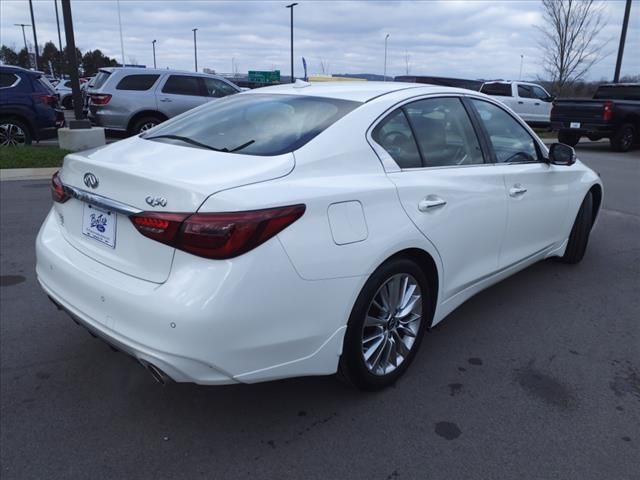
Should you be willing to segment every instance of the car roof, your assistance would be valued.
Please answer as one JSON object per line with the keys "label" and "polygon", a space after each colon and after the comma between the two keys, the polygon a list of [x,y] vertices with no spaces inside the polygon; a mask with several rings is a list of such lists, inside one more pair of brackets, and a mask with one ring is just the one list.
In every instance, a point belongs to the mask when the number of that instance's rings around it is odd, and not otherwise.
{"label": "car roof", "polygon": [[470,90],[458,88],[424,84],[397,82],[367,81],[344,81],[311,83],[300,81],[293,83],[264,87],[245,92],[242,94],[259,94],[263,93],[314,96],[363,102],[367,102],[381,96],[391,93],[410,89],[417,94],[442,93],[469,93]]}
{"label": "car roof", "polygon": [[103,67],[98,70],[102,71],[106,71],[112,73],[121,72],[125,73],[154,74],[160,74],[160,75],[168,73],[173,74],[185,74],[195,76],[200,76],[221,78],[219,75],[202,72],[197,72],[182,70],[165,69],[161,69],[133,67]]}
{"label": "car roof", "polygon": [[32,75],[39,76],[43,75],[43,72],[33,70],[29,70],[18,66],[6,65],[0,65],[0,70],[7,72],[24,73]]}

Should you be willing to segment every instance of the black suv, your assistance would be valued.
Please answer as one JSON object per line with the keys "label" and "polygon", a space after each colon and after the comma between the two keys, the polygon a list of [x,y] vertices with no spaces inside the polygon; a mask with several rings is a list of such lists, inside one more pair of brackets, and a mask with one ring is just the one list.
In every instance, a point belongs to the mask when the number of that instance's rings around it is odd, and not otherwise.
{"label": "black suv", "polygon": [[32,71],[17,67],[2,65],[0,69],[0,147],[32,144],[33,139],[37,141],[57,136],[57,129],[65,125],[64,112],[58,107],[58,97],[51,85],[41,72]]}

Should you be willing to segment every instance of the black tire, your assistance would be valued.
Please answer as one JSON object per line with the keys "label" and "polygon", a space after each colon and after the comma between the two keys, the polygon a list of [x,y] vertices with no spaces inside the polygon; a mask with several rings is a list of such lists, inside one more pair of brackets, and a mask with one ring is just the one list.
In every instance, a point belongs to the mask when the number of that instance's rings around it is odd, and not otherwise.
{"label": "black tire", "polygon": [[585,254],[591,229],[593,224],[593,202],[592,193],[588,192],[581,205],[570,234],[567,247],[564,255],[558,259],[560,262],[568,264],[577,264],[582,260]]}
{"label": "black tire", "polygon": [[64,109],[69,110],[73,109],[73,99],[70,95],[66,97],[61,102]]}
{"label": "black tire", "polygon": [[165,120],[159,116],[155,115],[146,115],[141,117],[134,122],[131,128],[130,133],[132,135],[137,135],[163,122]]}
{"label": "black tire", "polygon": [[620,152],[626,152],[630,150],[634,144],[636,137],[636,132],[633,124],[629,123],[625,123],[618,129],[610,139],[610,144],[613,150]]}
{"label": "black tire", "polygon": [[19,118],[11,117],[0,118],[0,147],[10,147],[24,145],[31,145],[33,140],[32,134],[28,124]]}
{"label": "black tire", "polygon": [[[420,346],[424,332],[432,322],[433,312],[429,282],[423,270],[415,263],[409,259],[400,257],[389,260],[382,265],[373,273],[365,284],[356,301],[348,322],[343,345],[343,352],[340,359],[338,370],[338,377],[361,390],[368,391],[380,390],[395,383],[405,372],[413,360]],[[384,375],[373,374],[366,365],[363,353],[363,335],[364,323],[373,300],[381,287],[390,279],[399,274],[408,274],[416,280],[422,294],[422,317],[412,345],[408,354],[394,370]]]}
{"label": "black tire", "polygon": [[578,144],[581,136],[579,134],[563,131],[558,131],[558,142],[574,147]]}

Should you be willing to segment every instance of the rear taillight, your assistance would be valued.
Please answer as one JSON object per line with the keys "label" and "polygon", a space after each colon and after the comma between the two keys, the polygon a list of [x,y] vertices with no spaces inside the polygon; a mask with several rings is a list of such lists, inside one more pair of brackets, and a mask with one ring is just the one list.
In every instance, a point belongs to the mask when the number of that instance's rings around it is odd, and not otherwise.
{"label": "rear taillight", "polygon": [[38,103],[43,103],[55,108],[57,107],[58,103],[58,97],[55,95],[51,95],[40,93],[34,93],[32,96],[35,102]]}
{"label": "rear taillight", "polygon": [[90,94],[90,100],[92,104],[97,105],[107,105],[112,97],[112,95],[108,94]]}
{"label": "rear taillight", "polygon": [[604,121],[611,121],[613,118],[613,102],[609,101],[605,101],[603,105],[602,117]]}
{"label": "rear taillight", "polygon": [[226,259],[239,256],[255,248],[273,237],[300,218],[305,212],[305,204],[284,207],[242,212],[185,214],[179,213],[145,212],[131,216],[131,221],[141,234],[160,242],[201,257],[216,259]]}
{"label": "rear taillight", "polygon": [[59,170],[52,176],[51,185],[51,192],[53,201],[60,203],[66,202],[70,197],[65,191],[59,175]]}

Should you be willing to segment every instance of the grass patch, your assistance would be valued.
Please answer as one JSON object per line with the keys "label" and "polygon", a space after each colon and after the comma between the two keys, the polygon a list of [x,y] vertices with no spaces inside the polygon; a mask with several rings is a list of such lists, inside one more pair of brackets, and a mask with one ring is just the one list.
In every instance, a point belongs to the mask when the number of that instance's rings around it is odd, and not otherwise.
{"label": "grass patch", "polygon": [[55,146],[20,146],[18,147],[0,147],[0,169],[21,168],[33,168],[58,167],[62,165],[63,159],[70,151],[61,149]]}

